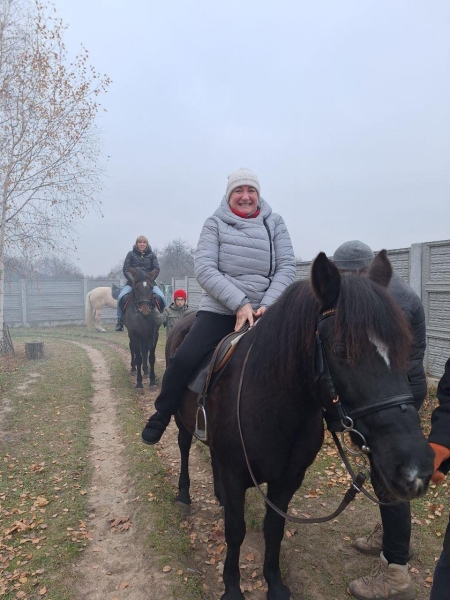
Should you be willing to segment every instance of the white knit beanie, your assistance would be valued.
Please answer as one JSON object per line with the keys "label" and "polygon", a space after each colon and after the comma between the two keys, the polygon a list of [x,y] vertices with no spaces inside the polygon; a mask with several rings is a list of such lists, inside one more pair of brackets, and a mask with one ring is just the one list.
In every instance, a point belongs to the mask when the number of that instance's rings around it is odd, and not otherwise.
{"label": "white knit beanie", "polygon": [[257,175],[248,169],[244,168],[240,168],[228,176],[228,181],[227,185],[226,192],[227,201],[229,201],[231,194],[235,188],[244,185],[252,186],[256,189],[258,193],[258,198],[260,193],[260,186],[259,181]]}

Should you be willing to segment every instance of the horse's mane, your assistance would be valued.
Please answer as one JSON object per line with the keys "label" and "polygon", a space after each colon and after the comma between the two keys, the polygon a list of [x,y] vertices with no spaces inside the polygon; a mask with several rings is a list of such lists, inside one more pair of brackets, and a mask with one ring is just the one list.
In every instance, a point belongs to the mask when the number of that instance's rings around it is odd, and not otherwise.
{"label": "horse's mane", "polygon": [[[289,286],[278,300],[266,312],[260,323],[254,330],[255,343],[251,352],[255,358],[253,375],[267,381],[279,378],[288,381],[296,381],[298,377],[311,375],[313,368],[314,345],[316,319],[320,311],[320,307],[309,281],[298,281]],[[368,343],[369,336],[373,336],[388,348],[390,363],[393,369],[406,369],[411,340],[409,326],[399,308],[386,290],[366,277],[355,275],[342,275],[341,280],[341,288],[336,308],[335,325],[335,345],[345,349],[347,361],[356,362],[364,355],[376,352],[375,346]]]}

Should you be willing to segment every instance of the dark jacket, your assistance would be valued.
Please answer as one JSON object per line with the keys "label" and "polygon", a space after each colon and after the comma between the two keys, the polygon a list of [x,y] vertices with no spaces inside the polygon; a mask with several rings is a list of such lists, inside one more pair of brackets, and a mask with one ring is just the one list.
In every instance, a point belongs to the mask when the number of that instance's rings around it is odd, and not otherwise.
{"label": "dark jacket", "polygon": [[395,301],[402,309],[411,328],[413,338],[410,353],[408,372],[410,387],[418,411],[427,393],[427,384],[423,361],[426,347],[426,329],[424,308],[419,297],[414,291],[399,275],[394,273],[388,288]]}
{"label": "dark jacket", "polygon": [[154,316],[155,321],[158,325],[165,324],[167,329],[167,333],[169,333],[176,323],[182,318],[194,311],[194,310],[189,308],[187,304],[180,308],[173,301],[170,306],[166,307],[162,313],[155,311]]}
{"label": "dark jacket", "polygon": [[[439,406],[434,409],[431,418],[432,425],[429,437],[429,441],[446,447],[450,449],[450,357],[446,363],[444,373],[439,382],[437,390],[437,395],[439,402]],[[450,470],[450,459],[443,463],[440,470],[446,473]]]}
{"label": "dark jacket", "polygon": [[155,279],[159,275],[160,269],[157,257],[152,251],[149,245],[142,255],[135,244],[132,251],[128,252],[124,262],[123,271],[125,277],[131,286],[131,279],[129,269],[131,267],[135,269],[139,268],[148,273],[156,269]]}

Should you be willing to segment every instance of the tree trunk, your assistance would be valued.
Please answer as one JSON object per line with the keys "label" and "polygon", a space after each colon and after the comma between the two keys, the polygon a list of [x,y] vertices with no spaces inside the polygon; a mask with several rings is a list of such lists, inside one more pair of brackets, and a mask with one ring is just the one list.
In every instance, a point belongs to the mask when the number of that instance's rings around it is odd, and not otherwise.
{"label": "tree trunk", "polygon": [[26,357],[29,359],[39,359],[44,358],[44,342],[28,342],[30,343],[25,343]]}

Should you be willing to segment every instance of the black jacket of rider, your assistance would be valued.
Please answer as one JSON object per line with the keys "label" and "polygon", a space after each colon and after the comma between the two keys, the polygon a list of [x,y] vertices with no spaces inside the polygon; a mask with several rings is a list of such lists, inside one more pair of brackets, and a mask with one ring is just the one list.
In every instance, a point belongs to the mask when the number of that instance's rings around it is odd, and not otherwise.
{"label": "black jacket of rider", "polygon": [[148,273],[156,269],[155,279],[159,275],[160,269],[157,257],[152,251],[150,245],[142,254],[139,250],[135,244],[132,251],[128,252],[124,262],[123,271],[125,277],[130,286],[131,284],[131,277],[129,271],[130,266],[135,269],[139,268]]}
{"label": "black jacket of rider", "polygon": [[[446,363],[444,373],[439,382],[436,394],[440,404],[434,410],[431,417],[431,431],[428,438],[429,442],[431,442],[450,448],[450,357]],[[439,468],[444,472],[448,472],[450,467],[450,458]]]}
{"label": "black jacket of rider", "polygon": [[408,369],[408,376],[411,391],[415,401],[415,405],[418,411],[426,395],[427,391],[427,384],[423,361],[426,347],[426,329],[424,308],[419,297],[414,291],[398,274],[394,273],[389,284],[388,289],[395,301],[401,308],[411,328],[413,338],[411,345]]}

